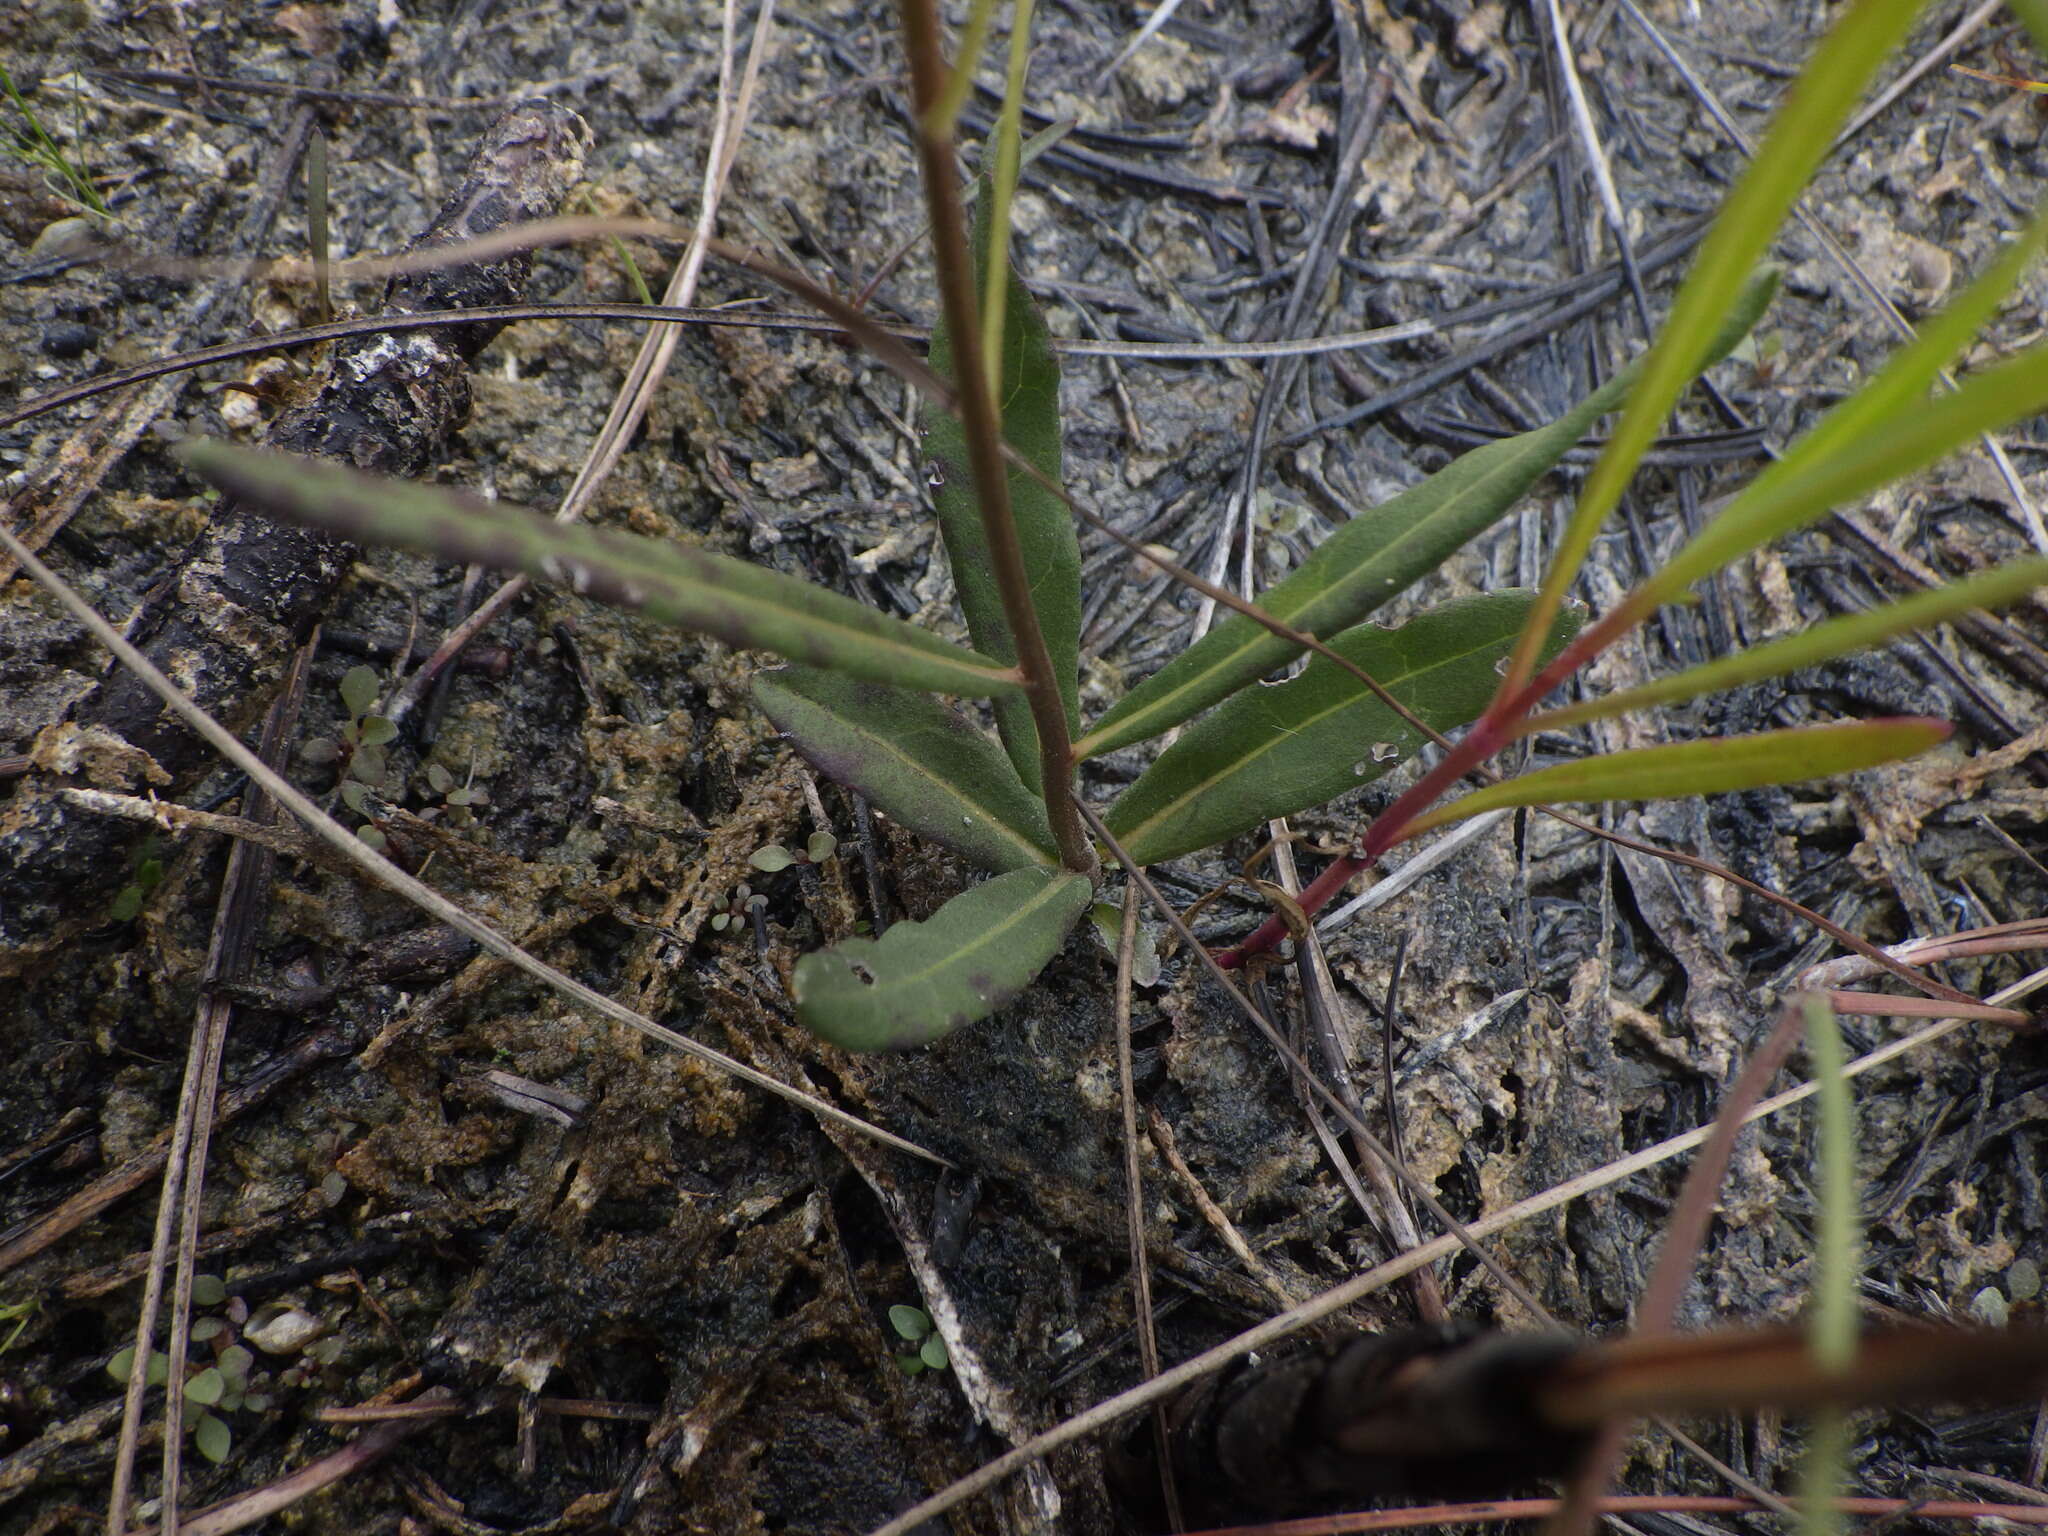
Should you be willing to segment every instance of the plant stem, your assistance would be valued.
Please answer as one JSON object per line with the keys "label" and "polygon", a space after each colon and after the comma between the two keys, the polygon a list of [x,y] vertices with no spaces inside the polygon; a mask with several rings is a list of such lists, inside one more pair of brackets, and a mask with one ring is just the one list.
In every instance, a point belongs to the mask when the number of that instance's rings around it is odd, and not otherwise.
{"label": "plant stem", "polygon": [[933,0],[903,0],[901,10],[917,123],[917,139],[931,223],[932,252],[946,324],[954,345],[954,372],[962,422],[991,565],[1011,633],[1037,735],[1044,801],[1063,867],[1093,877],[1100,869],[1093,845],[1071,800],[1071,743],[1061,688],[1040,626],[1012,516],[1000,426],[984,360],[971,257],[966,239],[949,126],[940,110],[947,80]]}
{"label": "plant stem", "polygon": [[[1030,30],[1035,0],[1014,0],[1005,96],[996,126],[990,179],[991,229],[987,267],[983,280],[983,346],[992,385],[1000,375],[1008,284],[1010,237],[1010,212],[1020,168],[1021,112],[1030,52]],[[963,56],[961,69],[966,70],[972,62]]]}
{"label": "plant stem", "polygon": [[[1369,824],[1353,851],[1335,860],[1299,894],[1298,905],[1310,920],[1356,875],[1371,867],[1386,851],[1400,841],[1408,826],[1476,765],[1486,760],[1512,740],[1512,728],[1491,712],[1474,723],[1463,739],[1452,746],[1441,760]],[[1240,945],[1216,957],[1225,968],[1236,968],[1252,957],[1275,947],[1289,932],[1282,916],[1271,917]]]}

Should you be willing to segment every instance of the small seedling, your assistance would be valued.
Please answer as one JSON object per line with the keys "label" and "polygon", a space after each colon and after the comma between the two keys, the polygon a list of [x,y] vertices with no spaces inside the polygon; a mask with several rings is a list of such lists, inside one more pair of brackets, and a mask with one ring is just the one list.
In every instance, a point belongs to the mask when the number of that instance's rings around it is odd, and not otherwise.
{"label": "small seedling", "polygon": [[115,896],[109,907],[109,916],[116,922],[132,921],[138,914],[148,894],[160,884],[164,877],[164,865],[159,855],[154,837],[146,841],[138,856],[131,879]]}
{"label": "small seedling", "polygon": [[[366,817],[371,815],[370,795],[386,784],[389,767],[384,748],[397,736],[397,726],[391,719],[372,713],[382,687],[377,672],[366,665],[351,668],[340,681],[339,694],[349,716],[338,737],[320,738],[307,742],[299,755],[310,764],[337,764],[339,797],[350,810]],[[368,820],[358,828],[358,836],[370,846],[381,849],[386,841],[383,833]],[[466,788],[460,792],[473,797],[462,804],[478,803],[483,796]]]}
{"label": "small seedling", "polygon": [[[233,1326],[226,1316],[204,1316],[194,1318],[186,1335],[191,1343],[209,1345],[214,1355],[210,1365],[189,1359],[181,1395],[181,1425],[192,1437],[194,1446],[209,1462],[220,1463],[232,1447],[232,1431],[223,1416],[245,1409],[259,1413],[270,1407],[270,1397],[259,1389],[261,1376],[251,1376],[256,1356],[237,1341]],[[220,1278],[203,1274],[194,1278],[192,1297],[196,1306],[220,1306],[228,1299]],[[132,1345],[116,1353],[105,1367],[112,1379],[125,1384],[133,1376],[136,1352]],[[144,1374],[147,1385],[159,1388],[168,1384],[170,1359],[164,1351],[152,1351]]]}
{"label": "small seedling", "polygon": [[950,1359],[930,1315],[921,1308],[900,1304],[889,1307],[888,1316],[892,1327],[900,1339],[914,1347],[912,1352],[896,1354],[895,1361],[905,1375],[914,1376],[925,1370],[940,1371],[949,1368]]}
{"label": "small seedling", "polygon": [[50,190],[77,203],[103,219],[111,217],[110,210],[90,181],[59,149],[4,67],[0,67],[0,86],[19,119],[18,123],[0,124],[0,150],[19,161],[42,170]]}
{"label": "small seedling", "polygon": [[709,925],[714,932],[723,932],[732,925],[744,922],[753,905],[764,900],[745,883],[740,883],[729,893],[722,893],[712,899],[711,905],[713,910]]}
{"label": "small seedling", "polygon": [[442,805],[428,807],[420,813],[420,820],[432,821],[445,815],[448,825],[474,837],[482,833],[474,808],[489,804],[487,790],[475,784],[475,771],[473,763],[466,779],[458,786],[452,773],[443,764],[431,763],[426,767],[426,777],[430,791],[442,798]]}
{"label": "small seedling", "polygon": [[798,854],[779,844],[769,844],[757,849],[750,855],[749,862],[752,867],[765,873],[776,873],[794,866],[821,864],[833,856],[838,846],[836,837],[828,832],[820,831],[812,834],[807,840],[805,850]]}

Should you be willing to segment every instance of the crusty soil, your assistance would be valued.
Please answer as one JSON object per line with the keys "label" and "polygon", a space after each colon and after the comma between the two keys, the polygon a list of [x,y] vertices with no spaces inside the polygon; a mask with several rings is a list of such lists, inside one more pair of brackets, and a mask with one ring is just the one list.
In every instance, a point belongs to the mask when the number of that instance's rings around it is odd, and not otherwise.
{"label": "crusty soil", "polygon": [[[485,637],[509,665],[456,677],[434,745],[394,743],[392,801],[412,816],[437,806],[429,764],[488,789],[474,831],[392,820],[427,878],[598,989],[932,1148],[974,1175],[941,1189],[926,1165],[827,1135],[809,1118],[459,953],[411,974],[385,962],[423,921],[393,899],[310,864],[279,867],[224,1070],[232,1086],[313,1040],[308,1066],[213,1140],[203,1264],[250,1304],[310,1313],[327,1344],[259,1358],[270,1405],[236,1412],[224,1464],[187,1457],[187,1508],[268,1484],[354,1434],[316,1415],[431,1379],[495,1408],[422,1426],[387,1460],[279,1517],[297,1531],[863,1531],[1028,1434],[1135,1382],[1108,953],[1085,933],[1002,1015],[915,1056],[848,1060],[789,1024],[781,983],[794,956],[871,913],[850,800],[822,788],[841,853],[822,869],[757,875],[747,855],[814,832],[800,765],[746,702],[753,657],[536,588]],[[1136,23],[1123,7],[1042,6],[1031,99],[1082,129],[1032,169],[1018,211],[1017,259],[1061,336],[1271,340],[1374,70],[1394,83],[1334,237],[1342,259],[1297,315],[1296,335],[1363,329],[1551,289],[1615,259],[1531,5],[1365,1],[1352,54],[1319,4],[1204,0],[1100,88],[1094,78]],[[303,251],[307,210],[296,191],[253,252],[233,244],[293,103],[100,73],[147,68],[464,100],[422,113],[351,99],[325,109],[336,255],[394,251],[429,218],[501,99],[544,92],[590,123],[589,209],[692,221],[718,81],[719,8],[410,6],[387,34],[370,6],[40,11],[0,53],[72,155],[118,194],[121,236],[143,252],[205,258]],[[1405,945],[1392,1037],[1398,1061],[1509,993],[1521,998],[1399,1080],[1404,1153],[1455,1213],[1471,1219],[1706,1120],[1797,973],[1832,949],[1773,906],[1539,818],[1505,825],[1328,947],[1366,1100],[1382,1123],[1379,1005]],[[2040,606],[2009,616],[2018,649],[1951,632],[1588,735],[1537,740],[1539,759],[1843,715],[1925,711],[1961,722],[1942,753],[1859,781],[1612,814],[1615,828],[1721,861],[1882,942],[2036,916],[2047,904]],[[689,329],[647,421],[596,500],[595,521],[739,552],[957,632],[902,385],[829,336]],[[1139,1094],[1258,1263],[1244,1266],[1149,1145],[1144,1176],[1163,1354],[1171,1363],[1384,1257],[1268,1050],[1177,954],[1133,1014]],[[132,921],[95,914],[0,986],[0,1230],[20,1230],[148,1148],[170,1124],[227,848],[206,835],[129,849],[164,871]],[[1858,1080],[1872,1314],[1970,1318],[2005,1305],[2016,1259],[2047,1262],[2048,1055],[2038,1035],[1977,1025]],[[1463,354],[1541,307],[1302,367],[1275,413],[1253,507],[1260,578],[1475,438],[1547,420],[1642,345],[1627,293],[1369,420],[1283,442],[1381,388]],[[888,6],[829,0],[780,15],[720,219],[724,234],[851,287],[922,227]],[[1961,285],[2030,211],[2043,170],[2041,99],[1936,69],[1828,161],[1806,205],[1909,319]],[[145,1183],[0,1277],[26,1325],[0,1352],[0,1529],[63,1531],[102,1522],[113,1442],[107,1361],[133,1329],[154,1206]],[[1265,364],[1072,360],[1065,375],[1069,480],[1119,525],[1200,565],[1241,472]],[[170,350],[315,320],[311,287],[259,280],[191,328],[195,284],[136,268],[37,262],[29,246],[64,207],[0,161],[0,377],[8,403]],[[519,323],[477,361],[472,420],[434,478],[547,509],[568,489],[640,338],[625,322]],[[191,375],[48,548],[56,567],[119,623],[200,526],[206,506],[165,445],[189,431],[251,439],[275,405],[233,391],[277,366],[240,363]],[[1578,6],[1579,60],[1636,246],[1708,212],[1742,163],[1671,69],[1616,6]],[[1777,247],[1787,283],[1753,350],[1712,375],[1763,441],[1782,444],[1877,366],[1894,337],[1812,234],[1791,229]],[[1604,691],[1904,590],[1875,547],[1830,524],[1726,574],[1586,680]],[[1806,1295],[1813,1214],[1810,1123],[1799,1109],[1746,1136],[1684,1320],[1786,1318]],[[1560,1320],[1601,1332],[1626,1326],[1684,1165],[1667,1163],[1502,1235],[1497,1251]],[[1757,437],[1698,442],[1728,422],[1695,396],[1585,580],[1595,603],[1630,583],[1759,465]],[[2039,1477],[2033,1408],[1859,1419],[1858,1488],[1898,1496],[1981,1494],[1950,1472]],[[1853,511],[1884,545],[1951,576],[2024,552],[2029,535],[1987,457],[1970,453]],[[1825,8],[1660,1],[1646,7],[1748,132],[1760,133]],[[0,756],[25,752],[106,663],[47,597],[19,579],[0,593]],[[1086,536],[1085,709],[1187,645],[1194,599],[1155,590],[1107,540]],[[461,572],[373,550],[323,622],[331,637],[436,638],[460,616]],[[1098,1447],[948,1516],[959,1532],[1117,1530]],[[1584,470],[1575,463],[1401,606],[1532,579]],[[9,495],[59,483],[102,397],[0,431]],[[966,872],[885,825],[874,845],[889,919],[928,913]],[[631,299],[619,251],[599,240],[537,256],[535,300]],[[919,1300],[956,1318],[956,1369],[905,1376],[886,1309]],[[1712,1449],[1767,1484],[1787,1477],[1799,1426],[1695,1425]],[[1723,1491],[1659,1434],[1635,1443],[1627,1487]],[[330,643],[314,661],[299,740],[333,738],[351,654]],[[1461,1257],[1441,1274],[1456,1315],[1529,1325],[1483,1269]],[[517,1111],[484,1085],[497,1070],[581,1097],[573,1128]],[[929,266],[915,254],[876,288],[877,311],[919,325],[934,311]],[[1968,362],[2039,335],[2048,280],[2035,275]],[[2014,23],[1997,19],[1957,59],[1992,72],[2039,69]],[[1399,786],[1398,776],[1296,822],[1309,839],[1341,839]],[[1251,839],[1161,872],[1185,903],[1256,851]],[[2029,493],[2048,498],[2039,421],[2004,438]],[[2023,974],[2025,957],[1954,964],[1947,979],[1982,996]],[[1259,911],[1242,883],[1203,911],[1203,933],[1242,933]],[[713,264],[700,303],[760,299],[755,281]],[[536,1412],[532,1393],[626,1405],[627,1418]],[[763,929],[720,923],[742,883],[766,895]],[[1413,1317],[1398,1288],[1353,1310],[1367,1327]],[[1093,766],[1098,801],[1140,767],[1147,748]],[[1945,3],[1913,32],[1915,58],[1971,7]],[[240,786],[220,772],[183,798],[230,811]],[[675,248],[625,245],[657,291]],[[1267,984],[1283,1024],[1302,1011],[1291,970]],[[1911,1022],[1847,1020],[1859,1053]],[[1957,770],[2031,731],[1989,774]],[[1683,262],[1647,273],[1654,313]]]}

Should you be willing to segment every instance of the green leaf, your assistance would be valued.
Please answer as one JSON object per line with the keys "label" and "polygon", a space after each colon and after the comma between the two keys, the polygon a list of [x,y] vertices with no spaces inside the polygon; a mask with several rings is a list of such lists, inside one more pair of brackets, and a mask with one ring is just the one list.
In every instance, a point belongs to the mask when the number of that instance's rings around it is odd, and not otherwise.
{"label": "green leaf", "polygon": [[[1346,523],[1321,544],[1295,572],[1259,597],[1259,606],[1269,615],[1321,639],[1348,628],[1441,563],[1515,504],[1602,417],[1628,396],[1641,363],[1623,370],[1552,424],[1472,450],[1424,481]],[[1235,613],[1108,711],[1076,745],[1077,758],[1093,757],[1148,738],[1185,721],[1300,654],[1300,648]],[[1700,367],[1725,355],[1760,317],[1776,289],[1775,273],[1754,276]]]}
{"label": "green leaf", "polygon": [[833,856],[838,846],[837,838],[830,832],[821,830],[812,833],[806,841],[805,850],[806,857],[812,864],[822,864]]}
{"label": "green leaf", "polygon": [[1630,601],[1667,602],[1694,581],[1769,541],[1819,518],[1830,508],[1933,461],[1977,434],[2040,410],[2041,346],[1983,372],[1931,403],[1925,394],[1941,369],[1973,338],[2036,260],[2048,235],[2048,206],[1947,309],[1926,324],[1914,341],[1893,354],[1876,378],[1839,406],[1762,473],[1663,567],[1647,579]]}
{"label": "green leaf", "polygon": [[793,990],[800,1020],[821,1037],[854,1051],[905,1048],[924,1044],[984,1017],[1024,989],[1057,951],[1065,935],[1090,901],[1090,882],[1083,876],[1045,869],[1019,869],[965,891],[924,922],[899,922],[880,940],[854,939],[802,958],[795,969]]}
{"label": "green leaf", "polygon": [[130,1345],[117,1352],[108,1362],[106,1368],[109,1375],[117,1381],[126,1383],[132,1375],[136,1352],[134,1346]]}
{"label": "green leaf", "polygon": [[737,646],[757,648],[875,680],[976,697],[1018,693],[1022,686],[1003,665],[821,587],[686,544],[550,521],[525,510],[406,482],[374,479],[335,466],[203,440],[187,440],[178,451],[195,472],[232,494],[271,513],[357,539],[407,548],[449,561],[515,569],[664,623],[709,633]]}
{"label": "green leaf", "polygon": [[340,696],[350,715],[359,718],[367,715],[377,700],[380,687],[379,674],[372,668],[360,665],[347,670],[340,683]]}
{"label": "green leaf", "polygon": [[921,1308],[900,1304],[890,1306],[888,1311],[889,1321],[900,1338],[911,1342],[919,1341],[932,1332],[934,1325],[928,1314]]}
{"label": "green leaf", "polygon": [[200,1274],[193,1277],[191,1289],[191,1298],[194,1304],[202,1306],[213,1306],[221,1304],[226,1299],[226,1287],[221,1277],[210,1274]]}
{"label": "green leaf", "polygon": [[[1818,1142],[1814,1183],[1819,1195],[1810,1319],[1808,1325],[1809,1357],[1817,1371],[1833,1374],[1849,1371],[1856,1357],[1861,1263],[1856,1162],[1858,1150],[1853,1096],[1847,1074],[1847,1054],[1834,1010],[1825,996],[1807,995],[1797,1000],[1804,1014],[1817,1098]],[[1846,1525],[1831,1503],[1842,1489],[1851,1445],[1845,1411],[1832,1404],[1816,1415],[1800,1470],[1799,1487],[1804,1508],[1799,1536],[1836,1536]]]}
{"label": "green leaf", "polygon": [[109,918],[117,922],[127,922],[139,915],[146,893],[139,883],[131,883],[120,890],[110,904],[108,910]]}
{"label": "green leaf", "polygon": [[918,1353],[921,1360],[930,1369],[936,1371],[945,1369],[951,1364],[944,1340],[934,1331],[922,1341]]}
{"label": "green leaf", "polygon": [[[1079,551],[1071,515],[1061,501],[1013,465],[1007,471],[1011,510],[1037,614],[1062,692],[1071,731],[1078,726],[1078,654],[1081,604]],[[1012,665],[1017,655],[990,562],[979,500],[972,482],[964,430],[949,413],[926,406],[927,450],[939,466],[934,501],[962,609],[976,649]],[[1005,441],[1055,483],[1062,483],[1058,365],[1034,300],[1012,270],[1004,310],[1004,342],[995,404]],[[1026,701],[1020,696],[998,701],[996,715],[1003,742],[1021,780],[1037,794],[1040,774],[1036,733]],[[995,201],[984,184],[977,202],[971,250],[978,288],[987,267],[992,236],[989,212]],[[933,371],[953,381],[951,336],[943,323],[934,329],[929,356]]]}
{"label": "green leaf", "polygon": [[913,1377],[924,1372],[925,1366],[919,1355],[911,1353],[894,1355],[895,1362],[904,1375]]}
{"label": "green leaf", "polygon": [[755,850],[749,857],[749,866],[766,873],[780,872],[792,866],[797,861],[788,849],[778,844],[770,844]]}
{"label": "green leaf", "polygon": [[217,1367],[209,1367],[187,1379],[184,1386],[184,1395],[188,1400],[210,1407],[219,1402],[226,1388],[225,1378]]}
{"label": "green leaf", "polygon": [[930,695],[842,678],[810,668],[791,667],[755,676],[753,690],[758,706],[822,774],[859,791],[901,824],[952,849],[985,870],[997,873],[1058,862],[1042,802],[1027,790],[1002,752],[988,738]]}
{"label": "green leaf", "polygon": [[1549,729],[1684,700],[1796,671],[1841,656],[1867,650],[1896,635],[1925,630],[1967,611],[1994,608],[2017,600],[2036,588],[2048,587],[2048,557],[2027,557],[1864,612],[1836,617],[1782,638],[1625,691],[1592,699],[1532,718],[1531,728]]}
{"label": "green leaf", "polygon": [[202,1414],[193,1428],[194,1447],[209,1461],[217,1464],[225,1460],[231,1447],[231,1432],[225,1422],[211,1414]]}
{"label": "green leaf", "polygon": [[1496,808],[1557,803],[1668,799],[1812,780],[1862,770],[1916,754],[1948,738],[1952,728],[1947,722],[1919,717],[1896,717],[1862,722],[1848,722],[1621,751],[1541,770],[1472,792],[1415,820],[1410,835]]}
{"label": "green leaf", "polygon": [[[1349,672],[1316,655],[1298,678],[1284,683],[1244,690],[1187,730],[1117,801],[1104,820],[1138,864],[1157,863],[1259,827],[1271,818],[1310,808],[1378,778],[1413,753],[1426,738]],[[1509,653],[1535,595],[1521,590],[1443,603],[1394,630],[1362,625],[1335,638],[1332,648],[1362,669],[1440,733],[1470,722],[1483,710],[1500,682],[1496,665]],[[1579,624],[1575,614],[1553,624],[1552,649],[1559,648]]]}
{"label": "green leaf", "polygon": [[1643,366],[1642,378],[1592,472],[1544,579],[1536,619],[1561,604],[1603,522],[1612,512],[1687,381],[1698,371],[1712,335],[1723,325],[1745,277],[1777,236],[1778,228],[1879,65],[1904,34],[1920,7],[1920,0],[1858,0],[1845,7],[1790,91],[1740,181],[1726,196]]}
{"label": "green leaf", "polygon": [[365,747],[377,747],[387,744],[396,738],[398,731],[395,722],[385,717],[370,715],[362,720],[358,742]]}
{"label": "green leaf", "polygon": [[[1162,971],[1155,930],[1141,921],[1135,934],[1131,966],[1131,979],[1136,986],[1149,987],[1158,984]],[[1090,916],[1099,940],[1110,956],[1114,957],[1120,952],[1122,933],[1122,910],[1116,903],[1097,901],[1090,907]]]}

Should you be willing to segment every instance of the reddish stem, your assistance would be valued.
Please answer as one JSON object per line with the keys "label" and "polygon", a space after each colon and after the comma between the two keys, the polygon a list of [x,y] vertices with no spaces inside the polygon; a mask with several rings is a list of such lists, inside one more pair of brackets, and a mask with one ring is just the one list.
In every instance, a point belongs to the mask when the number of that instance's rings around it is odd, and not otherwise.
{"label": "reddish stem", "polygon": [[[1373,821],[1352,852],[1335,860],[1302,891],[1298,904],[1310,921],[1357,874],[1370,867],[1399,840],[1408,826],[1471,768],[1497,752],[1513,738],[1490,710],[1446,753],[1442,760]],[[1288,935],[1285,921],[1277,915],[1266,920],[1246,941],[1216,958],[1225,969],[1238,967],[1251,957],[1271,949]]]}
{"label": "reddish stem", "polygon": [[[1445,757],[1371,823],[1352,852],[1337,859],[1301,892],[1298,905],[1310,922],[1355,877],[1403,839],[1410,825],[1460,778],[1512,742],[1539,702],[1574,672],[1644,617],[1648,606],[1632,594],[1580,633],[1521,690],[1495,700]],[[1252,957],[1272,949],[1289,933],[1283,917],[1276,915],[1267,919],[1245,942],[1216,956],[1224,968],[1238,968]]]}

